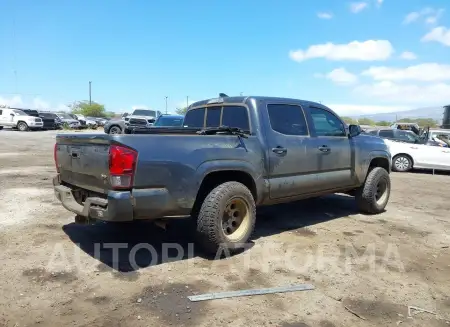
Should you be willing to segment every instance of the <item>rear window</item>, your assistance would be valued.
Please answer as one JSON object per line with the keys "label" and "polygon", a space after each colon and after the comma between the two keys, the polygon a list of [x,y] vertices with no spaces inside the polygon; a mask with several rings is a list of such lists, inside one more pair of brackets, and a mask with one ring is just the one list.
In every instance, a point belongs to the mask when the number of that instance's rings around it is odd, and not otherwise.
{"label": "rear window", "polygon": [[205,110],[205,108],[192,109],[187,112],[184,121],[183,126],[185,127],[204,128],[205,111],[206,111],[206,123],[205,127],[215,127],[224,126],[240,128],[245,131],[250,131],[249,119],[246,107],[242,106],[222,106],[218,107],[209,107]]}
{"label": "rear window", "polygon": [[394,131],[392,130],[380,130],[379,132],[379,136],[381,137],[390,138],[394,138]]}
{"label": "rear window", "polygon": [[205,108],[200,108],[196,109],[193,109],[188,111],[186,114],[183,124],[184,127],[203,128],[204,124],[204,122]]}
{"label": "rear window", "polygon": [[209,107],[208,109],[207,107],[206,126],[207,127],[216,127],[220,126],[220,122],[221,114],[222,107]]}

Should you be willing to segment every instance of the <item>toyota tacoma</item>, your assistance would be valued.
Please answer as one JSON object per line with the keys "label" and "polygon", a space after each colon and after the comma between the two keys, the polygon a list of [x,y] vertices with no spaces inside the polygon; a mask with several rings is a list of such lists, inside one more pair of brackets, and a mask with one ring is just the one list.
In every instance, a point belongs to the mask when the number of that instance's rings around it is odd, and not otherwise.
{"label": "toyota tacoma", "polygon": [[353,195],[361,212],[375,214],[383,212],[388,202],[391,189],[390,175],[391,155],[382,138],[362,134],[359,125],[348,126],[330,108],[318,103],[294,99],[249,96],[232,97],[224,96],[197,102],[189,106],[182,125],[177,127],[134,130],[134,134],[80,134],[57,134],[54,150],[57,174],[53,181],[55,194],[65,208],[75,213],[77,221],[96,220],[119,222],[147,219],[159,222],[182,218],[190,219],[195,227],[198,242],[209,252],[213,253],[222,248],[231,251],[241,248],[251,237],[256,221],[256,207],[286,202],[334,193],[345,193]]}

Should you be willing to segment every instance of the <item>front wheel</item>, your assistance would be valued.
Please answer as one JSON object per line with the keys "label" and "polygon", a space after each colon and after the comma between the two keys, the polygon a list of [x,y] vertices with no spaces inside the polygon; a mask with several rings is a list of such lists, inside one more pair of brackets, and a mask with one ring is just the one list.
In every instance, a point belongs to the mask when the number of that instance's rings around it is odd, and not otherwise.
{"label": "front wheel", "polygon": [[19,122],[17,125],[18,130],[23,132],[24,131],[28,131],[29,129],[28,125],[24,122]]}
{"label": "front wheel", "polygon": [[122,129],[120,127],[116,126],[112,126],[109,130],[109,134],[120,134],[122,133]]}
{"label": "front wheel", "polygon": [[365,183],[361,187],[356,190],[356,195],[355,197],[358,207],[362,212],[370,214],[377,214],[383,212],[389,200],[391,188],[391,183],[389,174],[383,167],[374,167],[368,174]]}
{"label": "front wheel", "polygon": [[231,254],[243,248],[253,232],[256,220],[256,207],[254,199],[249,189],[239,182],[227,182],[218,186],[211,191],[204,200],[197,218],[197,234],[199,242],[205,251],[211,254],[217,254],[218,249],[227,251]]}
{"label": "front wheel", "polygon": [[412,169],[412,161],[409,156],[403,154],[399,154],[394,157],[392,161],[392,169],[397,172],[406,172]]}

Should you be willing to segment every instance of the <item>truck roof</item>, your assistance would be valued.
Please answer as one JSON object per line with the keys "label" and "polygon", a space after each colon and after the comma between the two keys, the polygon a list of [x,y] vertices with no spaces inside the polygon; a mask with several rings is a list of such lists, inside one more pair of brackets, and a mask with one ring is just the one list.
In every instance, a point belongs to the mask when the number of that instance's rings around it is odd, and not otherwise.
{"label": "truck roof", "polygon": [[220,97],[201,100],[191,104],[188,109],[195,107],[211,104],[211,105],[215,104],[224,103],[245,103],[251,100],[259,100],[279,102],[281,101],[291,103],[299,104],[305,106],[312,105],[318,107],[326,108],[331,109],[319,103],[311,101],[297,99],[291,98],[278,97],[260,96],[229,96],[227,97]]}

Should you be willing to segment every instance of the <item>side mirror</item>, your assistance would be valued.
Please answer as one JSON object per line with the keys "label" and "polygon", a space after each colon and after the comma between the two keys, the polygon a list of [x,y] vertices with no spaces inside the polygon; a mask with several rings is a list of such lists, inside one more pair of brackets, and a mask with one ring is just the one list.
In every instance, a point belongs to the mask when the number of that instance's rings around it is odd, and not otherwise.
{"label": "side mirror", "polygon": [[14,113],[10,113],[11,116],[15,116],[15,114]]}
{"label": "side mirror", "polygon": [[349,137],[354,137],[360,135],[362,131],[360,126],[358,125],[349,125]]}

